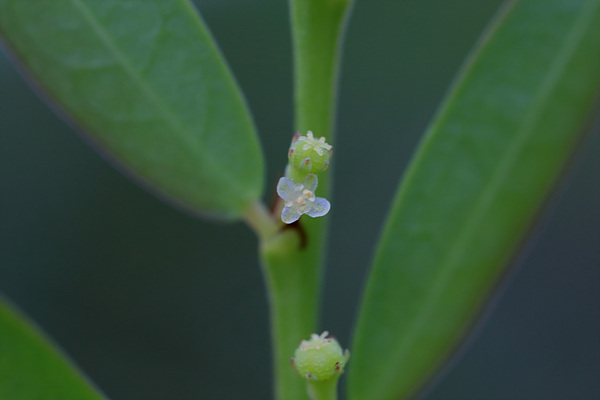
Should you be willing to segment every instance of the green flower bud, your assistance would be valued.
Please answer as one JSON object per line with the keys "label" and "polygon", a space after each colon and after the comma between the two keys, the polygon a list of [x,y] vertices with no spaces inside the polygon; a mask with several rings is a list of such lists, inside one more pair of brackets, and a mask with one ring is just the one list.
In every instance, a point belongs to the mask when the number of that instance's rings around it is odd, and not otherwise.
{"label": "green flower bud", "polygon": [[289,165],[298,170],[304,174],[324,172],[328,167],[330,162],[330,158],[332,154],[332,146],[326,143],[324,136],[318,139],[314,138],[312,132],[308,131],[306,136],[301,136],[298,131],[294,137],[290,149],[288,153]]}
{"label": "green flower bud", "polygon": [[349,357],[348,349],[344,352],[335,338],[327,338],[328,332],[324,331],[320,336],[312,333],[310,341],[303,340],[295,352],[294,358],[292,358],[292,363],[297,372],[303,377],[309,381],[326,381],[333,378],[336,379],[342,373]]}
{"label": "green flower bud", "polygon": [[329,332],[325,331],[320,336],[312,333],[310,341],[303,340],[297,349],[293,358],[291,359],[292,365],[295,369],[307,382],[307,391],[311,400],[333,400],[337,399],[337,381],[349,359],[349,350],[343,351],[338,342],[333,338],[327,338]]}

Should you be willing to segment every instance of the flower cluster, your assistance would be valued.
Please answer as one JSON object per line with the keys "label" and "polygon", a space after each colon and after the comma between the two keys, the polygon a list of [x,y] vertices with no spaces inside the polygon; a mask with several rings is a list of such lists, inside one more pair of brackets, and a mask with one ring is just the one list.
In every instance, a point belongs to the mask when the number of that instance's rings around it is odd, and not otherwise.
{"label": "flower cluster", "polygon": [[327,381],[331,379],[337,379],[343,370],[349,358],[349,350],[343,351],[336,339],[327,337],[329,332],[325,331],[320,335],[312,334],[310,340],[303,340],[295,352],[292,362],[294,369],[303,377],[309,381]]}
{"label": "flower cluster", "polygon": [[290,224],[296,221],[304,214],[314,218],[326,215],[330,208],[330,203],[324,198],[314,196],[318,183],[318,179],[316,174],[326,170],[329,164],[329,159],[332,153],[332,146],[325,142],[324,136],[317,140],[309,130],[306,136],[302,136],[297,133],[294,137],[288,153],[289,162],[285,177],[280,178],[277,187],[277,192],[284,202],[281,218],[284,223]]}

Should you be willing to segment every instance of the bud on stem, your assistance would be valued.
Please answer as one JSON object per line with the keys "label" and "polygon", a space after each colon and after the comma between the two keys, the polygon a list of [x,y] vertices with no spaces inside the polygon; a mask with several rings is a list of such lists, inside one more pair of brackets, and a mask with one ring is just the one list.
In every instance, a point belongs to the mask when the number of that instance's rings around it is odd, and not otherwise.
{"label": "bud on stem", "polygon": [[317,174],[324,171],[328,168],[332,151],[332,146],[325,142],[325,138],[321,137],[318,139],[314,137],[312,132],[308,131],[306,136],[299,135],[299,132],[294,135],[288,154],[289,165],[293,169],[302,177],[310,173]]}
{"label": "bud on stem", "polygon": [[292,365],[299,375],[307,381],[307,391],[311,400],[333,400],[337,399],[337,382],[349,358],[349,350],[343,351],[338,342],[333,338],[327,338],[329,332],[325,331],[320,336],[312,333],[310,341],[303,340],[297,349],[292,360]]}

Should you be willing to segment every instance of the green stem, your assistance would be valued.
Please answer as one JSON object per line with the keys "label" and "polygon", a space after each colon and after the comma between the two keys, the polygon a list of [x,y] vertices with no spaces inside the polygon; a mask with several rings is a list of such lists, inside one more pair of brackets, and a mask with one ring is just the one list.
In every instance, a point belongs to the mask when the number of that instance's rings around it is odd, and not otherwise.
{"label": "green stem", "polygon": [[308,393],[311,400],[337,400],[337,383],[338,379],[337,378],[322,382],[308,383]]}
{"label": "green stem", "polygon": [[333,130],[337,89],[337,82],[340,50],[348,7],[350,2],[346,0],[290,0],[293,45],[294,51],[295,107],[296,129],[304,134],[309,130],[313,131],[316,137],[325,136],[328,143],[333,143]]}
{"label": "green stem", "polygon": [[307,398],[305,383],[295,372],[290,364],[291,357],[302,339],[307,339],[316,329],[319,283],[319,269],[312,263],[316,256],[313,252],[301,248],[301,239],[296,229],[286,229],[280,233],[261,243],[262,263],[268,290],[271,318],[275,382],[275,398],[282,400],[303,400]]}
{"label": "green stem", "polygon": [[[306,339],[317,330],[319,292],[321,280],[326,224],[326,218],[313,219],[305,216],[300,221],[301,227],[281,230],[273,235],[261,237],[261,257],[270,300],[275,382],[275,398],[281,400],[307,400],[306,384],[291,368],[290,359],[302,339]],[[342,33],[349,4],[349,0],[290,0],[290,8],[295,64],[295,107],[296,129],[305,134],[310,129],[317,137],[324,136],[332,143],[338,70]],[[319,175],[318,195],[327,197],[328,187],[328,173]]]}
{"label": "green stem", "polygon": [[244,220],[255,232],[261,240],[265,240],[275,234],[279,228],[279,225],[268,211],[262,202],[255,202],[249,206],[243,216]]}

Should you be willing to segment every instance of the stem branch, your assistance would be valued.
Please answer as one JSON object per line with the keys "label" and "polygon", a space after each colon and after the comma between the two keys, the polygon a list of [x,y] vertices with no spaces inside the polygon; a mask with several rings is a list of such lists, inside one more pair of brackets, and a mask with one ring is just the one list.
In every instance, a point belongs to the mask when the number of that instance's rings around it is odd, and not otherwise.
{"label": "stem branch", "polygon": [[260,239],[264,240],[276,233],[280,226],[266,208],[262,202],[257,201],[249,206],[243,216],[244,220],[248,226],[252,228]]}

